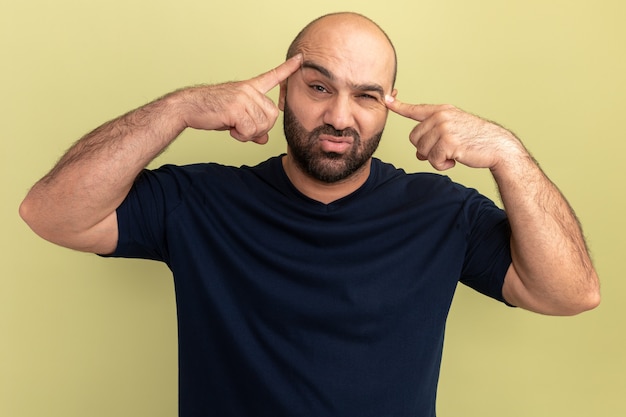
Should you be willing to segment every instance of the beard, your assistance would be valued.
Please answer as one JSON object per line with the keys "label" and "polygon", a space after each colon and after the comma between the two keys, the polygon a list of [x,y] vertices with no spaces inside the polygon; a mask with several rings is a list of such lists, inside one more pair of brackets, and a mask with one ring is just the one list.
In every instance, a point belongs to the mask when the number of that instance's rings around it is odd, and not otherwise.
{"label": "beard", "polygon": [[[309,132],[302,126],[285,101],[284,106],[284,117],[283,121],[285,137],[293,160],[300,169],[314,178],[325,183],[334,183],[344,180],[362,168],[370,159],[378,147],[384,130],[363,141],[357,131],[351,128],[336,130],[332,125],[321,125]],[[319,148],[320,135],[329,135],[339,137],[349,137],[353,139],[352,147],[345,153],[326,152]]]}

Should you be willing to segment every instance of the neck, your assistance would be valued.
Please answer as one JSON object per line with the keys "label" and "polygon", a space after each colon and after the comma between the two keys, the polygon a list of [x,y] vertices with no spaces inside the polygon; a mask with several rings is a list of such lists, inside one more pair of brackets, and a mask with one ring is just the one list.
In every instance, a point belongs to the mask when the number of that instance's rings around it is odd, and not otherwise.
{"label": "neck", "polygon": [[333,183],[328,183],[318,180],[302,170],[288,153],[282,159],[283,167],[290,181],[301,193],[314,200],[327,204],[342,198],[352,193],[361,187],[367,180],[369,176],[371,167],[371,159],[366,162],[359,170],[343,180]]}

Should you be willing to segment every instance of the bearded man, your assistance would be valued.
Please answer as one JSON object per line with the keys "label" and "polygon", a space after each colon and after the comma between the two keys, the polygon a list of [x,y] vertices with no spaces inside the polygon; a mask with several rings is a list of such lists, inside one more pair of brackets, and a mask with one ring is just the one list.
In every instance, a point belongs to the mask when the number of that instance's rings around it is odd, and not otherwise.
{"label": "bearded man", "polygon": [[[165,262],[173,272],[178,312],[180,416],[434,416],[445,323],[458,281],[504,303],[544,314],[570,315],[595,307],[599,302],[598,280],[574,214],[559,191],[542,172],[517,137],[508,130],[449,105],[413,105],[399,101],[395,90],[396,52],[388,37],[373,21],[355,13],[338,13],[317,18],[300,32],[289,48],[287,60],[276,68],[247,81],[181,89],[103,125],[77,142],[51,171],[30,190],[19,211],[36,233],[58,245],[113,257],[140,257]],[[227,130],[239,141],[265,142],[282,109],[287,152],[251,167],[228,167],[213,162],[146,170],[146,166],[186,129]],[[458,163],[490,170],[499,188],[505,211],[483,196],[438,174],[407,173],[373,157],[390,111],[420,122],[409,135],[420,159],[443,171]],[[281,87],[277,105],[265,93],[277,86]]]}

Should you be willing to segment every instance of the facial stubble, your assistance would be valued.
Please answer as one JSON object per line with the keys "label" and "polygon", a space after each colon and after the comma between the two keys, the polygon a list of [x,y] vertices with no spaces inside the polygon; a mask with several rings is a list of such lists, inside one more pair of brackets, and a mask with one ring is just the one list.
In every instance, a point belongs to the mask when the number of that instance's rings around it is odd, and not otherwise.
{"label": "facial stubble", "polygon": [[[283,124],[285,137],[292,157],[299,169],[316,179],[325,183],[335,183],[346,179],[361,169],[370,159],[378,147],[384,130],[363,141],[357,131],[352,128],[338,130],[330,125],[322,125],[308,132],[299,121],[285,100]],[[345,154],[324,151],[319,148],[320,135],[327,135],[339,137],[351,137],[353,141],[351,149]]]}

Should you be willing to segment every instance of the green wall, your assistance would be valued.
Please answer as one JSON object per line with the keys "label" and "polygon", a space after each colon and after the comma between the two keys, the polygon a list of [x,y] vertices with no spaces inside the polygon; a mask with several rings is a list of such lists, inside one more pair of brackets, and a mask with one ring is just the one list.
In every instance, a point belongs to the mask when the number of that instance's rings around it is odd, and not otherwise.
{"label": "green wall", "polygon": [[[573,204],[583,225],[603,284],[603,304],[592,312],[569,318],[543,317],[501,305],[460,287],[450,315],[438,403],[439,416],[618,417],[626,415],[626,351],[623,263],[624,235],[624,182],[626,75],[626,3],[621,0],[462,0],[365,2],[361,0],[301,2],[272,0],[215,2],[195,0],[19,1],[0,0],[0,110],[2,174],[0,297],[0,415],[10,417],[176,416],[177,405],[176,330],[173,288],[168,270],[160,264],[134,260],[108,260],[59,248],[37,238],[18,218],[17,207],[30,186],[48,170],[70,144],[97,125],[169,91],[187,85],[249,78],[280,63],[288,44],[302,26],[317,15],[340,10],[360,11],[380,23],[395,42],[399,56],[398,97],[408,102],[450,103],[504,124],[519,135]],[[187,132],[158,161],[181,164],[208,160],[231,164],[254,163],[286,149],[279,125],[267,146],[237,143],[225,133]],[[410,171],[431,170],[425,163],[416,160],[407,136],[413,124],[392,114],[378,156]],[[496,198],[495,188],[487,172],[458,167],[447,174]]]}

